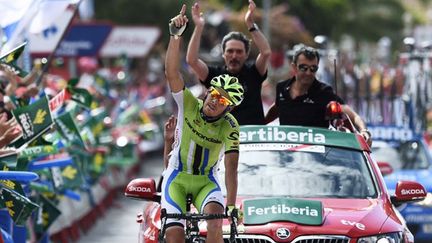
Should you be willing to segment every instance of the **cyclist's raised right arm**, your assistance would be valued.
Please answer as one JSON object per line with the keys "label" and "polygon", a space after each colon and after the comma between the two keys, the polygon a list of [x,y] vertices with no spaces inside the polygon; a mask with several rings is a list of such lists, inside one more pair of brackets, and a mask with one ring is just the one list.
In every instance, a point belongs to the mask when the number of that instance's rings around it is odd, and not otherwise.
{"label": "cyclist's raised right arm", "polygon": [[209,70],[207,65],[204,61],[199,58],[199,51],[202,34],[204,28],[205,22],[201,12],[200,11],[199,3],[195,3],[192,7],[192,17],[195,27],[190,41],[188,47],[186,57],[187,62],[198,76],[199,80],[206,80],[207,76],[208,76]]}
{"label": "cyclist's raised right arm", "polygon": [[[181,36],[171,36],[170,39],[165,59],[165,74],[171,90],[171,92],[176,93],[180,92],[184,87],[184,82],[180,72],[180,52]],[[187,5],[183,5],[179,15],[176,16],[171,20],[176,27],[179,28],[186,24],[188,21],[187,17],[185,16],[186,6]]]}

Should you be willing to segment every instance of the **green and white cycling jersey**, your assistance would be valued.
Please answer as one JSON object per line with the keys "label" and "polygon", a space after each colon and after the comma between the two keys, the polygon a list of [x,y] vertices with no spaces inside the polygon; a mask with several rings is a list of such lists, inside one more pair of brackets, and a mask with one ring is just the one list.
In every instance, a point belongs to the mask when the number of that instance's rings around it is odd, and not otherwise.
{"label": "green and white cycling jersey", "polygon": [[[228,114],[213,122],[208,122],[203,119],[200,113],[203,105],[202,101],[194,97],[187,88],[177,93],[172,94],[179,108],[174,146],[169,162],[168,167],[163,174],[161,206],[167,210],[167,213],[181,213],[186,211],[186,195],[191,193],[193,200],[193,204],[201,213],[209,202],[220,204],[223,208],[225,203],[218,180],[216,171],[223,154],[229,152],[238,152],[239,148],[239,127],[237,122],[233,116]],[[184,220],[172,219],[166,221],[168,227],[178,224],[184,225]]]}
{"label": "green and white cycling jersey", "polygon": [[186,87],[185,89],[177,93],[172,94],[178,106],[178,115],[174,147],[169,160],[169,167],[189,174],[200,175],[207,175],[214,172],[212,170],[217,169],[218,162],[221,160],[223,154],[229,152],[238,152],[239,148],[239,125],[233,116],[228,113],[221,118],[213,122],[208,122],[203,119],[200,113],[203,105],[203,101],[194,97]]}

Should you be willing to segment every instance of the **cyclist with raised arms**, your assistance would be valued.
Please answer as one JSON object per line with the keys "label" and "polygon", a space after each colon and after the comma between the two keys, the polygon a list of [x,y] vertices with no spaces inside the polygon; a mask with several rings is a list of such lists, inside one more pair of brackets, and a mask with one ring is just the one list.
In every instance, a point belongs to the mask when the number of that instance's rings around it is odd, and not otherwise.
{"label": "cyclist with raised arms", "polygon": [[[204,101],[195,98],[190,91],[186,88],[180,72],[180,55],[181,35],[185,30],[188,19],[185,15],[186,7],[183,4],[180,14],[171,19],[169,26],[171,35],[165,59],[165,74],[175,101],[178,107],[178,115],[173,150],[169,159],[168,165],[163,174],[161,205],[169,213],[184,213],[186,209],[186,194],[192,194],[194,206],[201,212],[212,214],[223,214],[225,206],[224,199],[216,175],[218,166],[224,154],[225,178],[227,192],[226,205],[227,212],[235,209],[235,205],[237,190],[237,171],[239,151],[239,128],[237,120],[228,112],[234,107],[240,104],[243,99],[243,88],[237,78],[224,74],[212,79]],[[184,221],[168,218],[166,224],[166,242],[184,242]],[[222,231],[222,219],[207,220],[207,242],[223,242]]]}

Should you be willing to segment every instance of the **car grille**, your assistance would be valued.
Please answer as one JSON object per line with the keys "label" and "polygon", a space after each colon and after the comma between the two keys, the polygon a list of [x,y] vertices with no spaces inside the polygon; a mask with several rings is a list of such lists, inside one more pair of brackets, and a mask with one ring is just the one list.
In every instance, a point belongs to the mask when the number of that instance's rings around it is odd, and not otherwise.
{"label": "car grille", "polygon": [[[277,243],[269,237],[260,235],[240,235],[236,237],[236,239],[235,243]],[[229,238],[224,238],[224,243],[229,243]]]}
{"label": "car grille", "polygon": [[342,236],[324,235],[321,235],[317,236],[304,236],[298,237],[291,242],[293,243],[348,243],[350,239],[348,237]]}
{"label": "car grille", "polygon": [[[323,235],[321,236],[304,236],[298,237],[291,242],[293,243],[348,243],[350,239],[348,237],[342,236]],[[257,235],[239,235],[236,239],[235,243],[276,243],[276,241],[275,241],[269,237],[265,236]],[[223,243],[228,243],[229,239],[225,238]]]}

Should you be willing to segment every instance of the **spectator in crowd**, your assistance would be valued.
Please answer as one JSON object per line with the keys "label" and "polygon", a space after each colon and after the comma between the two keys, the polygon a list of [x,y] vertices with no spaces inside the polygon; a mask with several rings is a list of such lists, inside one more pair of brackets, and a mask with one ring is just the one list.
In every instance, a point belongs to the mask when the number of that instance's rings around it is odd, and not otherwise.
{"label": "spectator in crowd", "polygon": [[14,73],[4,64],[0,64],[0,154],[9,151],[6,147],[15,140],[21,136],[22,132],[21,128],[14,117],[12,115],[12,110],[16,108],[11,97],[24,98],[30,98],[38,93],[38,89],[33,83],[36,77],[38,70],[34,68],[31,73],[24,78],[20,78]]}
{"label": "spectator in crowd", "polygon": [[0,150],[4,149],[4,148],[21,135],[21,129],[18,124],[14,118],[7,120],[7,116],[5,113],[1,113],[0,116]]}
{"label": "spectator in crowd", "polygon": [[256,6],[253,0],[249,0],[249,5],[248,10],[245,16],[245,22],[255,44],[259,48],[259,53],[254,63],[246,63],[249,54],[250,46],[250,42],[245,35],[239,32],[230,32],[223,38],[222,43],[223,57],[225,64],[224,66],[209,66],[202,60],[198,56],[200,44],[205,22],[204,18],[201,13],[199,4],[195,3],[192,8],[192,17],[195,27],[190,41],[188,47],[186,60],[197,75],[202,84],[209,88],[211,79],[222,74],[228,74],[238,78],[245,90],[245,97],[241,105],[232,110],[231,112],[237,120],[240,125],[255,124],[264,124],[264,114],[261,96],[261,87],[263,82],[267,77],[267,72],[271,51],[269,43],[254,21],[254,13]]}
{"label": "spectator in crowd", "polygon": [[327,104],[331,101],[336,101],[342,104],[342,110],[350,119],[369,145],[372,144],[371,135],[361,117],[348,106],[344,102],[338,95],[336,95],[331,87],[317,80],[315,75],[318,69],[319,58],[319,54],[317,50],[311,47],[303,46],[296,51],[293,59],[292,68],[294,72],[294,77],[278,83],[276,87],[276,101],[270,108],[265,118],[267,124],[279,117],[280,125],[297,125],[329,128],[329,122],[325,119],[325,115]]}
{"label": "spectator in crowd", "polygon": [[165,123],[164,126],[164,155],[163,159],[164,163],[164,168],[167,168],[168,165],[169,155],[172,150],[172,146],[174,142],[175,133],[175,129],[177,122],[177,118],[171,115]]}

